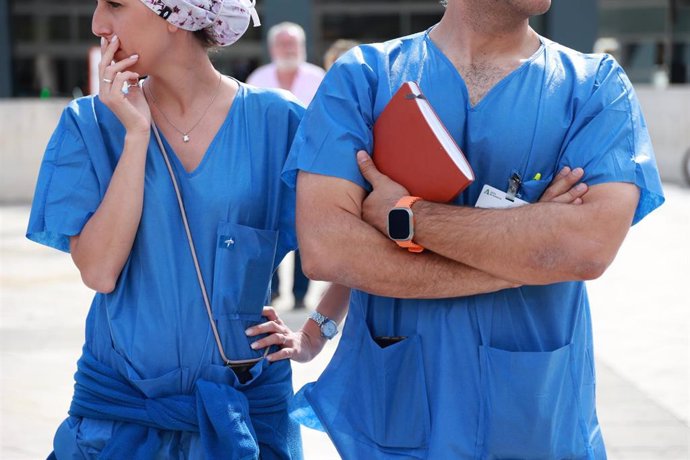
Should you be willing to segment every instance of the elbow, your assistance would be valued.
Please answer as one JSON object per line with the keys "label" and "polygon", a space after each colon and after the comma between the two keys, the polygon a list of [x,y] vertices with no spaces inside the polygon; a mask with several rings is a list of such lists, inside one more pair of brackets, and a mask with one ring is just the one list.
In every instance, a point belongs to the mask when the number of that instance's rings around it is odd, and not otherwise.
{"label": "elbow", "polygon": [[535,273],[540,273],[538,284],[548,284],[565,281],[587,281],[596,279],[602,276],[612,261],[612,257],[600,250],[590,250],[579,248],[575,252],[562,249],[557,249],[535,253],[532,262]]}
{"label": "elbow", "polygon": [[110,294],[115,288],[117,281],[116,277],[103,273],[96,272],[92,270],[81,270],[81,277],[84,284],[89,288],[97,292],[104,294]]}
{"label": "elbow", "polygon": [[579,280],[586,281],[598,279],[603,275],[615,258],[617,252],[618,246],[608,245],[593,239],[582,247],[578,254],[579,255],[573,267],[574,272]]}
{"label": "elbow", "polygon": [[612,260],[598,255],[597,256],[589,257],[579,261],[573,268],[574,275],[577,280],[588,281],[597,279],[603,275],[610,264]]}
{"label": "elbow", "polygon": [[334,266],[334,254],[325,247],[315,242],[310,243],[300,247],[300,253],[302,265],[302,269],[305,276],[311,280],[320,281],[327,281],[332,282],[336,281],[337,271]]}
{"label": "elbow", "polygon": [[311,280],[320,281],[334,281],[333,271],[325,259],[327,257],[315,257],[310,254],[308,255],[301,251],[302,269],[305,276]]}
{"label": "elbow", "polygon": [[575,273],[578,279],[582,281],[590,281],[601,277],[606,271],[613,260],[616,254],[607,254],[598,247],[596,250],[592,250],[588,257],[582,257],[574,268]]}

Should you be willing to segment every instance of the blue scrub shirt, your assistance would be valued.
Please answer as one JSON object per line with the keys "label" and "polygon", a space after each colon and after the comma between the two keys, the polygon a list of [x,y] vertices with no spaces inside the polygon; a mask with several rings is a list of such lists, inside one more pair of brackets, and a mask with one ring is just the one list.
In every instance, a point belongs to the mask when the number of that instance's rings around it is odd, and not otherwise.
{"label": "blue scrub shirt", "polygon": [[[85,351],[79,367],[87,373],[102,365],[101,382],[108,372],[120,380],[109,391],[124,383],[141,398],[152,399],[194,394],[199,380],[237,388],[249,400],[249,411],[264,458],[301,458],[298,426],[289,421],[285,407],[292,394],[289,361],[268,366],[265,361],[253,368],[254,378],[248,384],[240,384],[231,370],[223,366],[212,334],[172,184],[159,148],[153,135],[147,152],[143,212],[131,253],[111,294],[96,294],[87,318]],[[261,357],[262,351],[253,351],[243,330],[262,321],[261,312],[269,292],[270,276],[286,253],[296,248],[294,221],[294,192],[281,181],[280,174],[304,108],[286,92],[258,89],[242,84],[225,120],[197,168],[187,173],[169,145],[165,145],[182,193],[203,276],[226,354],[233,360]],[[123,148],[125,130],[117,118],[97,97],[77,99],[66,108],[45,153],[38,180],[27,235],[31,240],[68,252],[70,236],[77,235],[101,203]],[[90,458],[98,455],[126,422],[72,416],[57,433],[54,447],[58,458]],[[159,439],[158,453],[166,458],[204,456],[198,432],[158,430],[153,436]],[[77,375],[77,382],[88,382],[83,373]],[[75,400],[71,412],[79,411]],[[261,388],[274,388],[267,395]]]}
{"label": "blue scrub shirt", "polygon": [[[607,458],[595,410],[595,377],[589,304],[584,282],[564,282],[546,286],[525,286],[488,294],[438,300],[410,300],[381,297],[353,291],[350,310],[338,351],[318,381],[302,390],[294,407],[306,422],[309,403],[344,459],[428,458],[433,459],[600,459]],[[412,79],[419,86],[469,160],[477,180],[454,201],[457,206],[474,206],[485,183],[505,191],[513,171],[528,179],[539,173],[542,180],[526,180],[520,191],[521,199],[535,203],[561,167],[584,167],[584,181],[591,186],[608,182],[631,182],[640,188],[640,198],[633,222],[637,222],[664,201],[647,129],[631,84],[618,64],[609,55],[579,53],[542,38],[542,44],[532,57],[498,83],[474,106],[470,104],[467,88],[460,74],[425,32],[392,41],[355,48],[339,60],[326,77],[300,125],[283,177],[294,187],[298,170],[346,179],[369,191],[370,187],[359,172],[355,154],[360,149],[372,152],[372,125],[401,84]],[[372,340],[372,336],[408,336],[401,342],[382,349]],[[520,245],[521,229],[515,228],[515,245]]]}

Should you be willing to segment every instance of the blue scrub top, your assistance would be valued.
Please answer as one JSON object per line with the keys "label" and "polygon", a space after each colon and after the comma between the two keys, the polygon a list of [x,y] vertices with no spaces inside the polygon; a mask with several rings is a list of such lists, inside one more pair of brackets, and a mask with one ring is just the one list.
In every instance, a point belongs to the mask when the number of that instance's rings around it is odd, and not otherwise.
{"label": "blue scrub top", "polygon": [[[606,458],[594,404],[594,366],[589,304],[583,282],[564,282],[546,286],[525,286],[482,295],[436,300],[405,300],[352,292],[350,312],[337,353],[319,380],[302,391],[344,458],[440,458],[467,459]],[[663,202],[663,194],[646,125],[630,82],[618,64],[608,55],[582,54],[545,39],[533,56],[492,88],[481,101],[472,107],[463,78],[425,32],[379,44],[364,45],[349,51],[328,73],[300,125],[283,177],[294,187],[298,170],[346,179],[366,189],[371,189],[358,170],[355,154],[360,149],[372,152],[372,126],[402,82],[415,80],[465,154],[475,173],[477,180],[454,201],[456,205],[473,206],[484,184],[504,190],[513,171],[528,179],[540,172],[541,180],[525,180],[520,192],[521,199],[535,203],[562,166],[584,167],[584,181],[591,186],[607,182],[627,182],[637,184],[641,194],[633,222],[637,222]],[[407,340],[383,349],[377,346],[371,336],[408,336]],[[515,244],[520,245],[520,229],[515,229]]]}
{"label": "blue scrub top", "polygon": [[[259,89],[241,84],[225,120],[197,168],[187,173],[169,145],[165,145],[182,193],[201,269],[226,354],[234,360],[261,357],[262,351],[251,350],[244,329],[261,321],[261,312],[268,296],[271,274],[286,253],[296,248],[294,221],[294,192],[279,179],[288,151],[304,109],[288,92]],[[86,324],[86,349],[101,363],[115,371],[149,398],[191,394],[198,379],[225,384],[232,381],[231,371],[223,366],[209,324],[172,183],[159,148],[153,135],[147,152],[143,212],[132,250],[112,293],[95,295]],[[47,148],[38,179],[27,235],[31,240],[69,252],[69,237],[78,234],[101,203],[123,148],[125,130],[117,118],[98,98],[88,97],[73,101],[65,110]],[[289,386],[290,372],[279,372]],[[95,427],[92,434],[98,438],[100,428]]]}

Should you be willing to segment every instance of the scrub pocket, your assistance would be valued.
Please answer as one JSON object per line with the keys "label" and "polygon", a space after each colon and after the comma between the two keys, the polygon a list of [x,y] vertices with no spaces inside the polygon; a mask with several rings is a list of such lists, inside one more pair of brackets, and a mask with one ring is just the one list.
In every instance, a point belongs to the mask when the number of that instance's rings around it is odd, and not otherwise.
{"label": "scrub pocket", "polygon": [[212,307],[216,318],[223,317],[250,319],[259,319],[268,294],[277,242],[278,231],[259,229],[228,222],[218,224],[216,247],[216,254],[213,278]]}
{"label": "scrub pocket", "polygon": [[[337,353],[315,386],[309,399],[338,447],[339,433],[345,433],[356,439],[357,449],[367,449],[372,458],[380,458],[372,453],[380,449],[409,458],[425,458],[430,432],[430,415],[422,356],[422,344],[419,336],[414,335],[392,345],[382,348],[372,339],[365,321],[361,317],[359,312],[351,312]],[[341,450],[347,452],[349,448]]]}
{"label": "scrub pocket", "polygon": [[278,235],[277,231],[260,229],[223,221],[217,227],[216,252],[211,299],[213,313],[225,352],[230,359],[237,360],[260,358],[264,354],[264,350],[251,350],[250,343],[264,336],[247,337],[244,331],[249,327],[265,321],[261,316],[262,311],[267,299],[273,267]]}
{"label": "scrub pocket", "polygon": [[570,344],[551,352],[511,352],[480,345],[482,381],[486,396],[482,407],[485,433],[482,459],[574,459],[587,458],[588,448],[583,437],[577,393],[571,360],[572,348]]}
{"label": "scrub pocket", "polygon": [[534,203],[538,202],[540,198],[550,183],[553,179],[552,175],[538,180],[529,180],[522,183],[519,194],[519,198],[529,203]]}

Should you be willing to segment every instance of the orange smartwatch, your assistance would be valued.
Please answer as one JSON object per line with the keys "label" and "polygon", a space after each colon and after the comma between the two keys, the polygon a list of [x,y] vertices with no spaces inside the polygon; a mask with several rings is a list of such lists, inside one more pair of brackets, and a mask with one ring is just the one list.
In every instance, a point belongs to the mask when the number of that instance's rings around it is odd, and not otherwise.
{"label": "orange smartwatch", "polygon": [[390,210],[388,214],[388,222],[387,229],[389,238],[396,242],[400,247],[404,248],[413,253],[421,253],[425,248],[413,242],[414,234],[414,215],[411,206],[422,198],[419,197],[407,196],[402,198],[397,202],[395,207]]}

